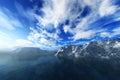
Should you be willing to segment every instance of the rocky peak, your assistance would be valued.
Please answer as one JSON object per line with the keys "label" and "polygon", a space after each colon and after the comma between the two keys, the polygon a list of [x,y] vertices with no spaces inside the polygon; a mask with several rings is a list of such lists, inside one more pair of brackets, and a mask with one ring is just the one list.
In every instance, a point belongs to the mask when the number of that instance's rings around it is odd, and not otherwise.
{"label": "rocky peak", "polygon": [[91,57],[106,58],[118,57],[116,58],[120,57],[120,39],[108,39],[110,40],[99,41],[95,41],[82,45],[75,45],[65,46],[60,49],[56,54],[57,56],[67,58],[78,58],[87,56]]}

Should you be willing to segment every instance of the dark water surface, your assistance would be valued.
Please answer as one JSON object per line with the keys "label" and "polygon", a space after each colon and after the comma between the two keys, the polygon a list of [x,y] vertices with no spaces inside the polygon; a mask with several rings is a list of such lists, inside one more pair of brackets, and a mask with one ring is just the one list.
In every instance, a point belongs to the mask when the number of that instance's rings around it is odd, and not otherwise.
{"label": "dark water surface", "polygon": [[7,56],[3,56],[1,57],[0,58],[0,80],[120,80],[120,63],[119,59],[110,60],[106,59],[95,59],[85,58],[77,60],[67,60],[60,58],[59,58],[55,56],[42,56],[36,59],[29,60],[13,59],[13,57]]}

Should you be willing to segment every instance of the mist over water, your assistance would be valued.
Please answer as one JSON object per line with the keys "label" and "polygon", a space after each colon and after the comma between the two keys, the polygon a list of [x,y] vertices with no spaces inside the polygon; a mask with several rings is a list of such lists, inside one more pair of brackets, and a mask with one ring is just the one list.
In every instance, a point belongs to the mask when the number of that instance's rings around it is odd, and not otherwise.
{"label": "mist over water", "polygon": [[99,58],[85,57],[78,59],[73,59],[61,58],[53,55],[43,56],[45,55],[40,56],[35,59],[28,58],[26,59],[15,56],[12,55],[14,54],[7,54],[5,55],[1,55],[0,62],[0,80],[119,80],[120,78],[120,60],[116,58],[114,59],[105,59]]}

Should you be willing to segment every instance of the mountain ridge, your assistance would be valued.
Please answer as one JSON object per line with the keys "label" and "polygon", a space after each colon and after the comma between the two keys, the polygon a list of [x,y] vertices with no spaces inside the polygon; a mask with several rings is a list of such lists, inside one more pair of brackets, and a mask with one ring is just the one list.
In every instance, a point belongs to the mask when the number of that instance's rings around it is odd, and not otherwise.
{"label": "mountain ridge", "polygon": [[61,49],[59,49],[59,50],[55,55],[59,57],[68,58],[72,58],[72,59],[84,57],[88,56],[91,57],[95,57],[102,58],[106,59],[116,57],[116,58],[120,58],[120,38],[116,38],[118,39],[112,39],[101,41],[95,41],[82,45],[72,45],[61,47]]}

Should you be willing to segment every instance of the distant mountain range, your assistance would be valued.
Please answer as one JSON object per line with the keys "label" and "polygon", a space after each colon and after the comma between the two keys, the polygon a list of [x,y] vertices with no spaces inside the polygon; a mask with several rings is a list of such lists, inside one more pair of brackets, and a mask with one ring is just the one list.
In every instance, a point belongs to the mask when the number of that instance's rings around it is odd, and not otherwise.
{"label": "distant mountain range", "polygon": [[42,56],[51,56],[52,54],[52,56],[57,52],[53,51],[49,51],[43,50],[37,47],[18,47],[13,50],[7,51],[0,51],[0,56],[9,56],[16,60],[33,60],[37,59]]}
{"label": "distant mountain range", "polygon": [[39,49],[41,48],[36,47],[19,47],[12,51],[12,54],[14,54],[15,58],[22,60],[23,60],[26,59],[24,60],[31,59],[36,59],[42,56],[46,56],[53,55],[57,52],[53,51],[49,51]]}
{"label": "distant mountain range", "polygon": [[42,50],[40,48],[36,47],[19,47],[14,50],[12,52],[16,54],[35,54],[48,53],[48,51]]}
{"label": "distant mountain range", "polygon": [[60,57],[58,58],[71,59],[75,59],[79,58],[79,59],[84,57],[99,58],[107,59],[114,58],[120,58],[120,39],[108,39],[110,40],[99,41],[95,41],[82,45],[77,45],[65,46],[60,49],[56,54],[56,56]]}

